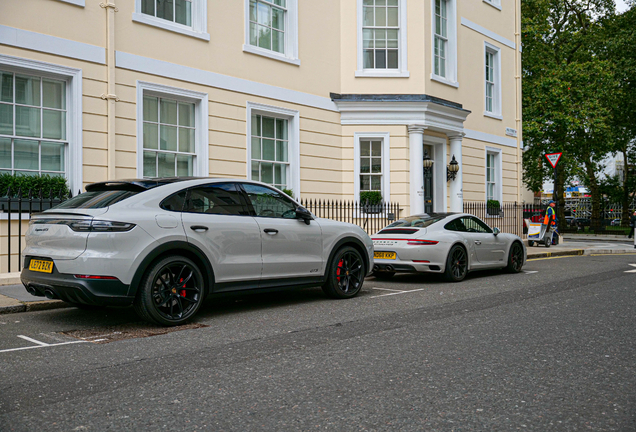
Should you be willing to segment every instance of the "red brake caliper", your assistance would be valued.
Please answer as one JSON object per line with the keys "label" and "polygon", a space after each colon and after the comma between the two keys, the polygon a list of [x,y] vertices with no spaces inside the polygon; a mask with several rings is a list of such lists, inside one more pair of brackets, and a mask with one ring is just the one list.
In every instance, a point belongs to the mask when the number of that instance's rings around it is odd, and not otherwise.
{"label": "red brake caliper", "polygon": [[[186,296],[186,290],[181,290],[180,293],[181,296],[184,297]],[[179,282],[183,282],[184,279],[182,277]],[[181,287],[184,288],[185,288],[186,285],[185,284]]]}
{"label": "red brake caliper", "polygon": [[338,264],[336,273],[338,282],[340,282],[341,269],[342,269],[343,264],[343,260],[340,260]]}

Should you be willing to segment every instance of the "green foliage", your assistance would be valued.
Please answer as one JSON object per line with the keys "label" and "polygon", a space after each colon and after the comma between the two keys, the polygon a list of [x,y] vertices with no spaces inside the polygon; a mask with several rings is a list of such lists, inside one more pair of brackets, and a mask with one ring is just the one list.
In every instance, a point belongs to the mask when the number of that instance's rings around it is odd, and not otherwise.
{"label": "green foliage", "polygon": [[487,202],[486,204],[488,208],[493,208],[500,209],[500,202],[497,200],[487,200]]}
{"label": "green foliage", "polygon": [[288,189],[285,188],[281,189],[281,190],[290,197],[292,198],[294,197],[293,192],[293,190],[292,189]]}
{"label": "green foliage", "polygon": [[382,196],[381,192],[377,191],[361,191],[360,194],[360,201],[362,205],[367,204],[371,205],[380,204],[382,203]]}
{"label": "green foliage", "polygon": [[47,175],[37,176],[13,175],[9,173],[4,173],[0,175],[0,196],[7,196],[8,187],[10,187],[12,197],[17,195],[19,189],[24,197],[28,195],[30,189],[34,196],[38,196],[41,189],[43,196],[48,198],[52,189],[54,197],[61,194],[65,196],[70,192],[65,177],[55,177]]}

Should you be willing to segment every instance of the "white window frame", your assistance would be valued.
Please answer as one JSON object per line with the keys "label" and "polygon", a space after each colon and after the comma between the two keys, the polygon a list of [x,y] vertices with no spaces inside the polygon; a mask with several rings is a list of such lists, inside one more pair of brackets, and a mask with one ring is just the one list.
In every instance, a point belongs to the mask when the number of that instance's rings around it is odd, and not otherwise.
{"label": "white window frame", "polygon": [[487,160],[489,155],[494,155],[495,184],[494,199],[502,203],[503,190],[503,186],[502,165],[502,149],[493,147],[485,146],[485,152],[484,173],[485,175],[484,179],[485,189],[485,199],[488,200],[487,178],[488,164]]}
{"label": "white window frame", "polygon": [[71,191],[77,191],[83,187],[83,163],[82,152],[83,148],[82,139],[82,70],[54,64],[8,56],[0,54],[0,68],[11,72],[32,75],[66,81],[66,91],[67,113],[66,126],[68,146],[65,150],[65,175]]}
{"label": "white window frame", "polygon": [[208,93],[205,93],[148,82],[141,81],[137,81],[137,178],[143,178],[143,154],[144,150],[143,143],[143,100],[144,94],[161,98],[166,98],[195,104],[195,161],[193,167],[193,176],[201,176],[205,177],[209,176],[208,111]]}
{"label": "white window frame", "polygon": [[390,132],[354,132],[354,198],[356,202],[360,202],[360,140],[382,140],[382,188],[381,192],[383,202],[391,202],[390,173]]}
{"label": "white window frame", "polygon": [[446,0],[447,4],[447,40],[446,63],[446,77],[435,74],[435,0],[431,0],[432,9],[431,10],[432,17],[431,26],[432,45],[431,62],[431,80],[457,88],[459,84],[457,80],[457,5],[456,0]]}
{"label": "white window frame", "polygon": [[132,15],[133,21],[161,28],[185,35],[209,41],[211,37],[207,31],[207,0],[192,0],[192,26],[187,26],[174,22],[144,14],[142,12],[141,4],[142,0],[135,0],[135,9]]}
{"label": "white window frame", "polygon": [[[482,65],[484,89],[483,99],[484,103],[484,116],[502,120],[502,102],[501,79],[501,48],[498,47],[487,42],[484,42],[484,52],[482,56],[483,61]],[[493,54],[494,66],[494,78],[493,101],[493,107],[492,111],[487,111],[486,104],[486,75],[485,70],[486,64],[485,60],[487,52]]]}
{"label": "white window frame", "polygon": [[287,0],[287,10],[285,14],[285,48],[284,53],[285,54],[255,46],[249,44],[250,36],[250,21],[249,12],[250,0],[244,0],[244,14],[245,40],[243,46],[243,51],[253,54],[259,55],[284,62],[299,66],[300,62],[298,55],[298,0]]}
{"label": "white window frame", "polygon": [[501,4],[501,0],[484,0],[482,1],[486,3],[489,5],[501,11],[502,9]]}
{"label": "white window frame", "polygon": [[246,106],[246,149],[247,153],[246,168],[247,179],[252,181],[251,168],[252,159],[251,148],[252,129],[251,120],[253,114],[258,114],[264,116],[283,118],[288,121],[288,154],[290,170],[287,180],[288,187],[292,190],[295,197],[301,197],[300,170],[299,111],[247,101]]}
{"label": "white window frame", "polygon": [[399,78],[409,78],[407,48],[407,4],[406,0],[398,0],[399,14],[399,36],[398,69],[364,69],[363,56],[363,0],[357,0],[357,69],[355,72],[355,77],[376,77]]}
{"label": "white window frame", "polygon": [[85,0],[58,0],[60,1],[82,7],[85,7]]}

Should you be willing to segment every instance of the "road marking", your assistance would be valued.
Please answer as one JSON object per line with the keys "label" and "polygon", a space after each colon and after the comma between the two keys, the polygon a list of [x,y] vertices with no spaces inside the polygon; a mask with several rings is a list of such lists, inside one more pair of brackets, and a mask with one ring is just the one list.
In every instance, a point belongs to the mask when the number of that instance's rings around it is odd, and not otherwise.
{"label": "road marking", "polygon": [[529,274],[538,273],[538,271],[523,271],[524,273]]}
{"label": "road marking", "polygon": [[536,258],[526,260],[528,261],[533,261],[542,260],[555,259],[568,258],[577,257],[581,257],[585,255],[566,255],[564,256],[558,256],[550,257]]}
{"label": "road marking", "polygon": [[371,287],[371,289],[381,290],[392,291],[402,292],[406,292],[407,291],[401,290],[390,289],[375,287]]}
{"label": "road marking", "polygon": [[[624,272],[628,273],[636,273],[636,269],[632,269],[634,270],[628,270]],[[636,264],[627,264],[634,267],[636,267]]]}
{"label": "road marking", "polygon": [[404,291],[395,292],[386,294],[379,295],[370,297],[371,298],[376,298],[381,297],[390,296],[408,293],[425,290],[427,288],[421,288],[423,289],[419,289]]}
{"label": "road marking", "polygon": [[59,343],[50,344],[42,342],[26,336],[22,335],[17,335],[17,337],[22,339],[37,344],[31,346],[0,350],[0,353],[16,351],[43,348],[48,347],[52,347],[71,344],[84,343],[89,342],[84,340],[63,342]]}
{"label": "road marking", "polygon": [[49,346],[50,344],[39,341],[36,340],[26,336],[21,335],[17,335],[17,337],[31,342],[42,346]]}
{"label": "road marking", "polygon": [[591,254],[588,256],[617,256],[632,255],[636,255],[636,253],[604,253],[602,254]]}

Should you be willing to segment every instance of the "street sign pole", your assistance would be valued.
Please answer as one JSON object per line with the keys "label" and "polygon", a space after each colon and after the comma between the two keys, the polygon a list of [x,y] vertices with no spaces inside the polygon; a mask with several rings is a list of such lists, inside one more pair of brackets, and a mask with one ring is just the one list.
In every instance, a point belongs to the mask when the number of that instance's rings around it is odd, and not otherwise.
{"label": "street sign pole", "polygon": [[557,181],[558,179],[557,166],[561,156],[562,156],[562,153],[553,153],[545,155],[554,170],[554,177],[553,196],[553,200],[555,203],[555,214],[558,215],[558,208],[557,189]]}

